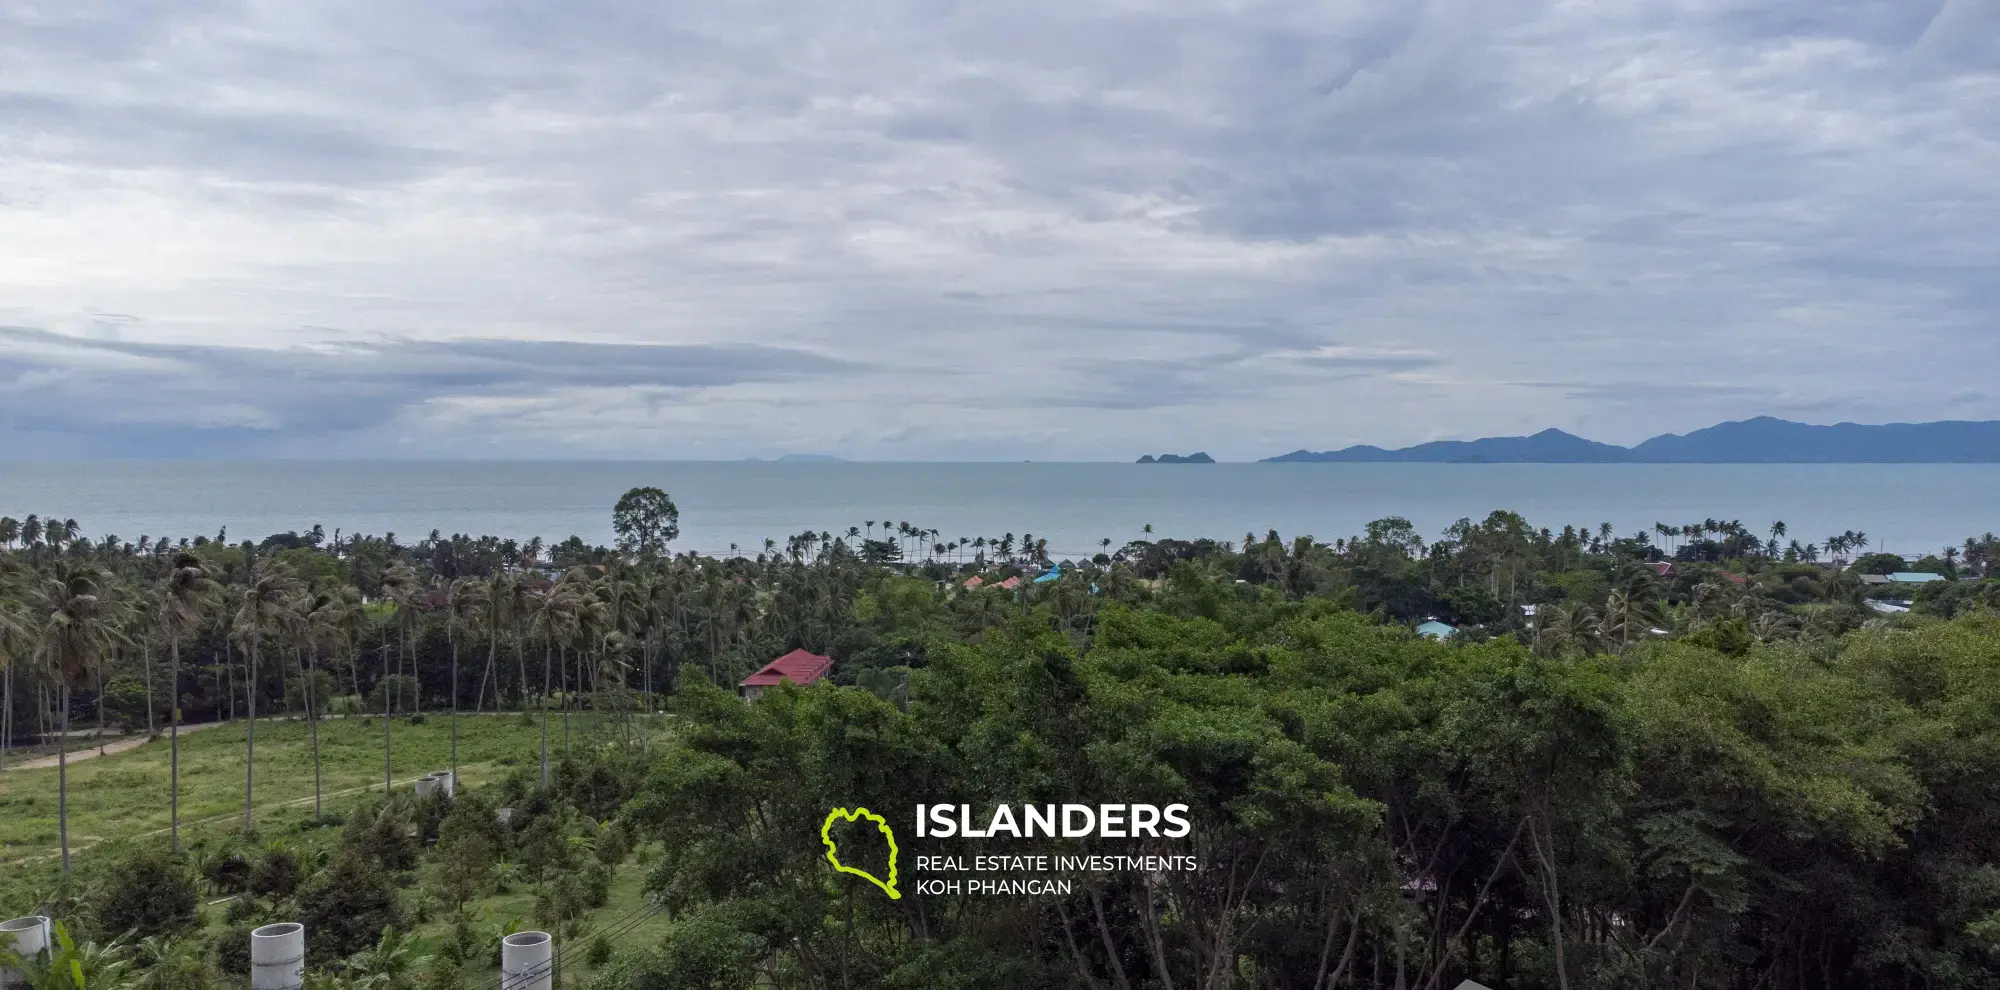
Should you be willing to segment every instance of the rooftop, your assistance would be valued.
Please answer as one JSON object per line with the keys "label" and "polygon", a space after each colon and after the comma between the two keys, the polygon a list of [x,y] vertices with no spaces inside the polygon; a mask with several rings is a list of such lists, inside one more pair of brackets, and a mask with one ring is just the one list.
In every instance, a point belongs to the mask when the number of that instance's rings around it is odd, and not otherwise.
{"label": "rooftop", "polygon": [[788,680],[800,686],[811,685],[826,675],[832,662],[830,657],[813,654],[800,647],[776,659],[742,681],[740,687],[771,687]]}

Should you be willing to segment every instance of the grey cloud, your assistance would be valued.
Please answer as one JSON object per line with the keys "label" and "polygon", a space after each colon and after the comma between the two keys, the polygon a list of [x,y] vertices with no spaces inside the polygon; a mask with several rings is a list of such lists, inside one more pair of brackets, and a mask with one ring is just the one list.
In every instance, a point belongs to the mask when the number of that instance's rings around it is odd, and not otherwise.
{"label": "grey cloud", "polygon": [[437,341],[393,340],[270,349],[77,338],[30,329],[0,327],[0,417],[17,433],[71,435],[106,441],[113,452],[167,445],[210,455],[366,430],[392,423],[413,407],[441,398],[535,398],[570,389],[623,388],[676,393],[749,383],[794,381],[856,368],[853,364],[794,349],[745,345],[669,345],[487,339]]}
{"label": "grey cloud", "polygon": [[[1076,457],[1184,445],[1239,458],[1246,426],[1280,449],[1329,446],[1320,429],[1389,445],[1474,433],[1489,422],[1596,420],[1629,437],[1829,400],[1903,419],[2000,414],[1999,400],[1934,387],[1940,354],[1971,379],[2000,371],[1990,261],[2000,248],[1998,0],[1647,0],[1594,6],[1535,0],[1211,4],[1195,0],[738,4],[585,0],[565,4],[83,1],[16,4],[0,14],[0,322],[86,333],[96,311],[125,313],[118,345],[0,335],[0,416],[80,436],[160,422],[211,431],[218,449],[326,430],[451,446],[436,407],[464,413],[449,426],[511,440],[532,427],[652,450],[646,416],[680,416],[679,431],[825,447],[848,437],[905,437],[880,456],[965,455],[896,421],[914,406],[1006,451],[1010,429]],[[723,427],[674,391],[744,395]],[[1040,409],[1096,409],[1092,430],[1067,432]],[[812,381],[779,404],[752,385]],[[617,349],[699,335],[704,348]],[[1166,445],[1162,426],[1213,433]]]}

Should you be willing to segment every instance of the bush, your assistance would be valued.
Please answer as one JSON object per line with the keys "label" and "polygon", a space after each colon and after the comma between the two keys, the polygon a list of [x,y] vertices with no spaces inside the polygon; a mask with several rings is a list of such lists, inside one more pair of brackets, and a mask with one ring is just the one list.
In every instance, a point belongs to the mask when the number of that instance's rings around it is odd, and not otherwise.
{"label": "bush", "polygon": [[210,942],[210,949],[216,967],[221,973],[229,975],[248,975],[250,968],[250,947],[251,933],[257,925],[249,922],[236,922],[216,932]]}
{"label": "bush", "polygon": [[96,929],[110,937],[129,933],[136,937],[176,934],[198,928],[200,897],[197,877],[185,862],[158,849],[146,848],[108,866],[91,888],[87,900]]}
{"label": "bush", "polygon": [[328,868],[313,875],[299,889],[300,920],[306,927],[312,956],[322,959],[345,957],[373,945],[384,928],[400,923],[395,884],[374,858],[346,850]]}
{"label": "bush", "polygon": [[289,899],[304,880],[304,870],[297,856],[282,844],[273,843],[253,867],[248,882],[248,889],[259,896],[277,900]]}
{"label": "bush", "polygon": [[631,845],[629,833],[622,822],[614,821],[604,829],[597,842],[596,857],[603,864],[614,867],[622,864],[629,855]]}
{"label": "bush", "polygon": [[343,853],[369,858],[384,871],[400,872],[414,868],[419,858],[419,849],[415,839],[409,833],[410,824],[397,810],[393,804],[385,804],[375,814],[358,813],[343,830],[342,841]]}
{"label": "bush", "polygon": [[612,952],[612,948],[608,939],[602,934],[598,934],[590,940],[586,947],[584,958],[585,965],[593,969],[603,967],[609,962]]}
{"label": "bush", "polygon": [[243,893],[247,889],[252,867],[251,862],[240,852],[230,848],[213,852],[201,861],[201,875],[217,892],[225,894]]}

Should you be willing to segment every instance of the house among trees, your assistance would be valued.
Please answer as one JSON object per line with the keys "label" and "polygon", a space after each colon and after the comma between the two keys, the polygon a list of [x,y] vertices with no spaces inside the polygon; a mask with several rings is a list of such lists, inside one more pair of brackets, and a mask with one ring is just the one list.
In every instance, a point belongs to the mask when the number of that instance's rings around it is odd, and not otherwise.
{"label": "house among trees", "polygon": [[1417,626],[1416,630],[1418,634],[1427,638],[1440,640],[1448,638],[1458,631],[1455,627],[1443,622],[1433,619]]}
{"label": "house among trees", "polygon": [[802,648],[798,648],[774,660],[741,682],[738,689],[739,696],[746,701],[756,701],[766,688],[773,687],[788,680],[801,687],[809,686],[821,679],[831,670],[831,657],[814,654]]}

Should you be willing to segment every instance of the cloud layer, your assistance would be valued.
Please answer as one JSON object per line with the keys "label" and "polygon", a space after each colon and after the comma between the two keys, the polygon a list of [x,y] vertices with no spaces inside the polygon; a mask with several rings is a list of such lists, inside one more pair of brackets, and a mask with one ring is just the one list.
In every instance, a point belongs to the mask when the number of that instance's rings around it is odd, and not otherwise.
{"label": "cloud layer", "polygon": [[1171,446],[1236,458],[1367,441],[1387,445],[1560,426],[1615,443],[1765,412],[1811,421],[2000,417],[2000,277],[2000,0],[1742,0],[1320,2],[697,3],[258,3],[25,1],[0,12],[0,327],[0,442],[19,454],[739,457],[806,449],[884,458],[1117,458]]}

